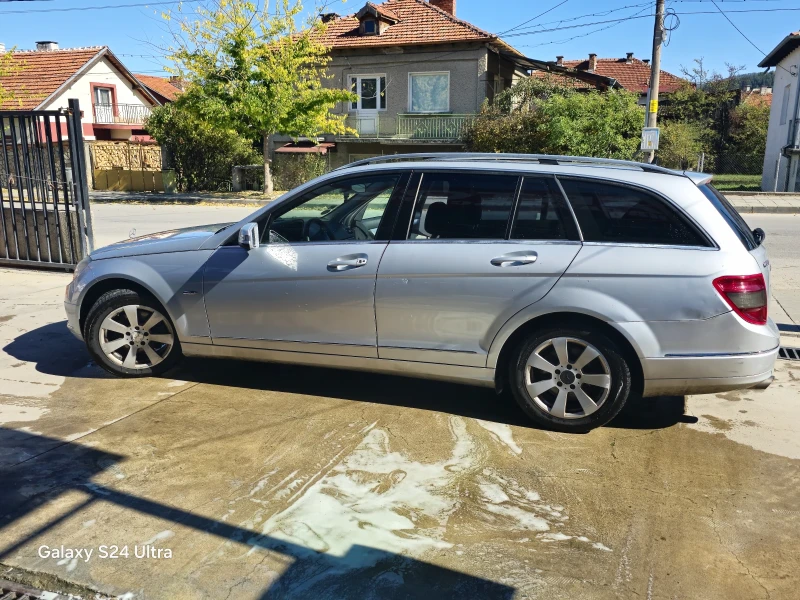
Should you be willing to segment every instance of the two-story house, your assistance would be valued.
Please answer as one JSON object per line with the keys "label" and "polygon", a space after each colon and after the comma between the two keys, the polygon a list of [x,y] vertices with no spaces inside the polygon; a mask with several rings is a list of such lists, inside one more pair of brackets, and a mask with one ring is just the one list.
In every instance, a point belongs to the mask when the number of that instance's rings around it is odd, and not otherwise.
{"label": "two-story house", "polygon": [[462,150],[461,135],[464,124],[478,112],[483,102],[525,76],[530,67],[523,55],[496,36],[455,16],[455,0],[388,0],[380,4],[368,2],[355,14],[341,17],[332,13],[321,16],[326,25],[321,41],[330,48],[332,59],[327,68],[331,77],[324,84],[352,90],[358,98],[336,110],[347,115],[346,122],[358,135],[324,136],[327,143],[332,143],[331,167],[367,157],[392,153]]}
{"label": "two-story house", "polygon": [[0,84],[12,95],[0,109],[55,110],[66,108],[68,99],[77,98],[81,104],[83,137],[88,140],[112,140],[149,139],[142,126],[153,106],[161,104],[107,47],[60,49],[55,41],[36,41],[36,50],[11,52],[11,71],[0,79]]}

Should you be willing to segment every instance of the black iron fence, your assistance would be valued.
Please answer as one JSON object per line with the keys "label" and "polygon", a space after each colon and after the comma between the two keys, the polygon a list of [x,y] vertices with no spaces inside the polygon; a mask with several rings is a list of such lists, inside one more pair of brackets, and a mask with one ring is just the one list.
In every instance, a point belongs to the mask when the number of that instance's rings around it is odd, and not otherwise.
{"label": "black iron fence", "polygon": [[70,269],[92,250],[92,235],[80,110],[78,100],[70,100],[68,111],[0,111],[0,264],[23,264]]}

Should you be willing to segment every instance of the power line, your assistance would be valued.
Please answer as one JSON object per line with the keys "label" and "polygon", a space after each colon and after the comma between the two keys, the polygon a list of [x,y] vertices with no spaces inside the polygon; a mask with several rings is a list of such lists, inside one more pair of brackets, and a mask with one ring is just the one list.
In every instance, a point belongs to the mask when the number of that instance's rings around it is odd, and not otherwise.
{"label": "power line", "polygon": [[541,13],[509,29],[499,33],[498,37],[523,26],[554,10],[570,0],[562,0],[561,2],[555,5]]}
{"label": "power line", "polygon": [[[113,5],[91,6],[59,8],[15,10],[0,11],[0,14],[22,14],[37,13],[66,12],[92,10],[118,9],[123,8],[144,7],[164,5],[194,3],[204,1],[202,0],[172,0],[168,1]],[[33,1],[31,0],[14,0],[17,1]]]}
{"label": "power line", "polygon": [[745,35],[716,3],[715,0],[710,0],[714,5],[722,16],[731,24],[737,32],[757,50],[763,55],[767,54],[759,48],[756,44]]}

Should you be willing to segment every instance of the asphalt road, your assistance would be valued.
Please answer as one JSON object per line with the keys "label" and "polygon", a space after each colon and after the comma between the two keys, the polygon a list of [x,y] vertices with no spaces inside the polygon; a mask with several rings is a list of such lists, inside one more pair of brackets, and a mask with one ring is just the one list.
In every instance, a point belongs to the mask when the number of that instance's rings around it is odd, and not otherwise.
{"label": "asphalt road", "polygon": [[[95,203],[92,208],[96,248],[131,237],[177,228],[214,223],[235,222],[254,212],[256,208],[207,205],[160,205]],[[752,227],[762,227],[767,233],[767,244],[773,264],[773,296],[776,301],[773,313],[779,322],[800,325],[800,253],[797,249],[800,238],[800,215],[767,215],[752,214],[744,216]]]}

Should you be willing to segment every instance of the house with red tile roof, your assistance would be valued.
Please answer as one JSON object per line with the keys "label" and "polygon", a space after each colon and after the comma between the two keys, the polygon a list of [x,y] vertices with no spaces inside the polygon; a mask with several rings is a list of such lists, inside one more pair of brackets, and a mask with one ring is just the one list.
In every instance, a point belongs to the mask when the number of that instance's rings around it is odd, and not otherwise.
{"label": "house with red tile roof", "polygon": [[[555,65],[566,68],[568,72],[559,77],[564,77],[564,82],[579,89],[597,89],[596,85],[574,78],[577,74],[592,73],[614,80],[620,88],[640,94],[643,99],[647,95],[651,73],[651,67],[648,59],[637,59],[632,52],[628,52],[624,58],[599,58],[593,53],[588,55],[588,59],[574,60],[564,60],[563,56],[556,56]],[[688,81],[661,69],[660,76],[660,95],[667,95],[688,84]],[[547,72],[543,70],[533,70],[530,76],[543,77],[547,76]]]}
{"label": "house with red tile roof", "polygon": [[335,144],[330,148],[332,165],[342,164],[365,157],[403,152],[456,151],[462,149],[461,134],[464,124],[478,112],[483,102],[527,75],[534,63],[502,39],[458,17],[455,0],[387,0],[381,3],[369,1],[353,14],[342,16],[333,13],[321,15],[325,26],[318,39],[330,49],[329,78],[324,85],[352,90],[358,99],[337,108],[337,112],[345,114],[347,123],[358,135],[324,136],[324,142]]}
{"label": "house with red tile roof", "polygon": [[161,104],[165,104],[169,102],[174,102],[183,90],[183,85],[180,79],[174,76],[167,77],[163,77],[141,74],[135,74],[135,76],[153,96],[157,98]]}
{"label": "house with red tile roof", "polygon": [[0,78],[0,85],[12,95],[0,109],[43,110],[55,110],[67,107],[68,99],[78,98],[82,111],[82,126],[85,140],[114,140],[149,139],[143,128],[143,123],[153,107],[162,104],[124,65],[106,46],[60,49],[55,41],[36,42],[36,49],[9,52],[11,59],[11,71]]}

